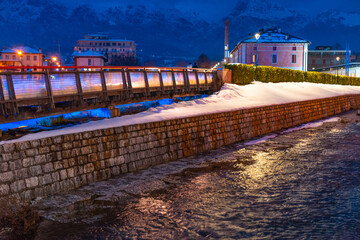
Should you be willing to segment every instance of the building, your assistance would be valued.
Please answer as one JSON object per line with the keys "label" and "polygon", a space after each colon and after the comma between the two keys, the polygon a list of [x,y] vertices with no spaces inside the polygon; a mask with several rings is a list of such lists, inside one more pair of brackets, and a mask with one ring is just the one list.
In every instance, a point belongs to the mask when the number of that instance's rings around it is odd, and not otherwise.
{"label": "building", "polygon": [[100,52],[93,51],[93,50],[84,51],[78,50],[80,51],[76,51],[73,53],[73,57],[75,66],[104,66],[105,64],[105,59],[106,59],[104,54]]}
{"label": "building", "polygon": [[100,53],[98,54],[103,54],[107,56],[108,60],[107,65],[113,65],[116,61],[116,59],[132,58],[136,59],[136,43],[131,40],[111,39],[106,35],[101,35],[97,34],[95,35],[87,35],[82,39],[77,41],[77,45],[74,49],[75,52],[82,51],[92,51]]}
{"label": "building", "polygon": [[34,67],[39,66],[44,66],[44,56],[40,47],[38,50],[36,49],[24,46],[20,47],[8,48],[3,48],[0,52],[1,56],[0,63],[1,66],[30,66]]}
{"label": "building", "polygon": [[346,64],[341,64],[333,66],[326,67],[322,68],[312,69],[312,71],[327,73],[342,76],[348,76],[346,75],[353,77],[360,77],[360,62],[353,62],[348,64],[348,75],[346,69]]}
{"label": "building", "polygon": [[[313,50],[309,50],[308,57],[309,58],[308,63],[308,69],[310,70],[321,68],[325,68],[337,65],[340,65],[345,64],[346,60],[346,50],[335,50],[330,46],[318,46]],[[349,49],[349,56],[350,54],[349,62],[351,62],[357,58],[353,55],[351,55],[351,51]]]}
{"label": "building", "polygon": [[230,53],[229,63],[256,64],[263,66],[269,66],[293,69],[294,70],[298,70],[307,71],[308,49],[310,42],[301,38],[282,32],[280,28],[274,28],[261,31],[250,38],[249,38],[238,43],[234,49]]}

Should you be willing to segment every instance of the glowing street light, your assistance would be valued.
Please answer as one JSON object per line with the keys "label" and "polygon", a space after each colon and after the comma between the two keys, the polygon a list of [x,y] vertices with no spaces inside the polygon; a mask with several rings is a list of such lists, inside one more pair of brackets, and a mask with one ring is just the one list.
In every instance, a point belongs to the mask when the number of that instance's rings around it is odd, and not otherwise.
{"label": "glowing street light", "polygon": [[20,57],[23,53],[23,52],[19,50],[18,52],[17,50],[17,53]]}
{"label": "glowing street light", "polygon": [[57,56],[56,58],[55,56],[51,58],[53,62],[56,62],[57,60]]}
{"label": "glowing street light", "polygon": [[[336,57],[337,65],[339,65],[340,57],[338,56]],[[337,66],[337,71],[336,72],[337,74],[336,74],[338,78],[338,71],[339,66]]]}
{"label": "glowing street light", "polygon": [[260,33],[256,33],[255,35],[256,43],[256,55],[255,64],[257,67],[258,63],[258,41],[260,37]]}

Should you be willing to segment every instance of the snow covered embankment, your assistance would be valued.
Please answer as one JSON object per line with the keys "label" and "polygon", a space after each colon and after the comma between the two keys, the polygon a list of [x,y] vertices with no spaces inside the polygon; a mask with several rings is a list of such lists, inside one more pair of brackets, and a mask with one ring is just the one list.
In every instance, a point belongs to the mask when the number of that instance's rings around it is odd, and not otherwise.
{"label": "snow covered embankment", "polygon": [[360,87],[356,86],[331,85],[327,84],[303,83],[269,83],[253,82],[255,83],[243,86],[232,84],[225,84],[220,91],[206,98],[196,100],[187,102],[182,102],[169,105],[152,108],[144,112],[137,114],[91,122],[63,129],[36,133],[27,135],[15,140],[8,141],[3,143],[24,141],[87,131],[151,122],[196,116],[215,113],[233,111],[246,108],[250,108],[278,104],[332,97],[350,94],[360,94]]}

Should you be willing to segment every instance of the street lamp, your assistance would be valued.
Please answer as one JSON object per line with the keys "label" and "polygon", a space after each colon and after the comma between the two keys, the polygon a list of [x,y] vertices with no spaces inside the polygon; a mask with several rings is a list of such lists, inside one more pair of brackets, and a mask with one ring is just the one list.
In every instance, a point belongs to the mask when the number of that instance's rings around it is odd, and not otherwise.
{"label": "street lamp", "polygon": [[340,58],[339,56],[336,57],[337,65],[337,78],[338,76],[338,71]]}
{"label": "street lamp", "polygon": [[[23,65],[22,62],[22,57],[23,53],[20,49],[19,51],[18,49],[17,54],[19,56],[20,62],[21,67]],[[15,66],[15,63],[14,64]]]}
{"label": "street lamp", "polygon": [[258,41],[260,37],[260,33],[256,33],[255,35],[256,43],[256,55],[255,64],[257,67],[258,63]]}

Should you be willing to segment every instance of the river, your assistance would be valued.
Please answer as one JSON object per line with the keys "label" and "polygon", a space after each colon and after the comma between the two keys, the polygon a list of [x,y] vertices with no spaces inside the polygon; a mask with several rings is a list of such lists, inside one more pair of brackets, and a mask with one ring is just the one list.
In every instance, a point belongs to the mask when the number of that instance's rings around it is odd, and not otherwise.
{"label": "river", "polygon": [[[340,116],[339,121],[326,123],[316,128],[308,128],[286,133],[277,133],[270,139],[254,145],[235,144],[201,155],[183,160],[184,164],[180,162],[167,164],[156,167],[161,174],[154,170],[146,171],[129,176],[142,186],[147,184],[146,176],[158,176],[155,184],[139,192],[121,191],[128,197],[110,206],[100,209],[103,215],[95,220],[60,223],[53,221],[47,221],[40,227],[36,239],[360,239],[360,117],[352,112]],[[179,168],[176,172],[174,165]],[[106,184],[116,183],[110,181]]]}

